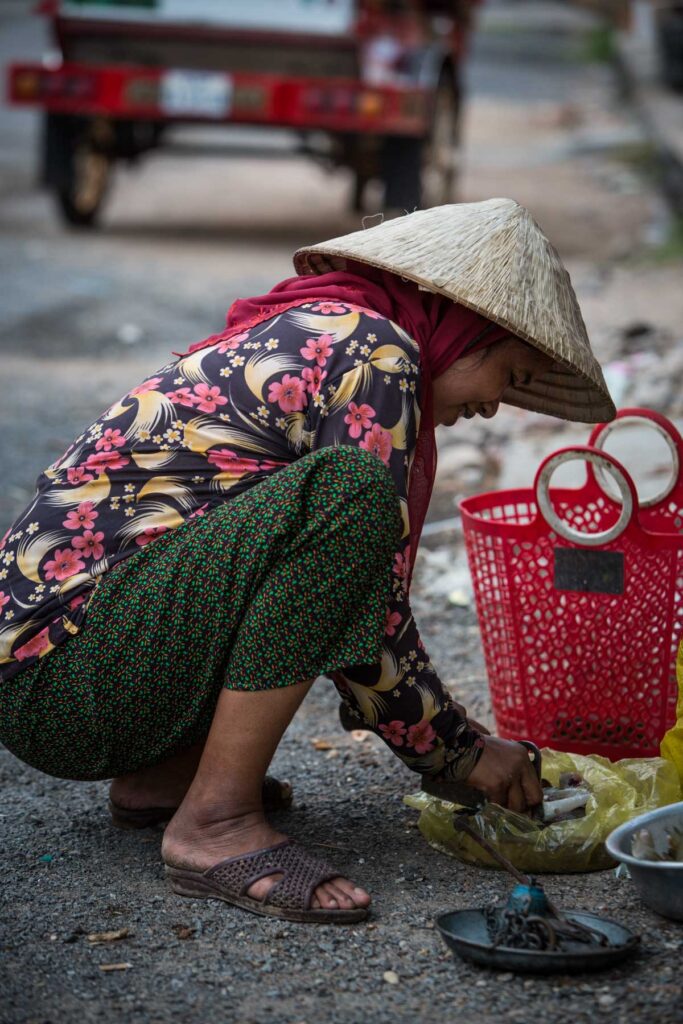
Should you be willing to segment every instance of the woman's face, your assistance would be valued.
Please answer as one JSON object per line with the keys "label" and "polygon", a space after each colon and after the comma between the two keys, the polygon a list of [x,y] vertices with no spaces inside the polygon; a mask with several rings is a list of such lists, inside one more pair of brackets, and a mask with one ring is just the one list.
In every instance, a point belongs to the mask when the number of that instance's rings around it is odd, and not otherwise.
{"label": "woman's face", "polygon": [[469,418],[479,415],[489,419],[497,412],[502,395],[509,386],[527,384],[549,370],[553,363],[551,358],[521,340],[512,337],[498,342],[489,348],[475,352],[458,360],[433,382],[434,423],[448,426],[453,425],[460,417]]}

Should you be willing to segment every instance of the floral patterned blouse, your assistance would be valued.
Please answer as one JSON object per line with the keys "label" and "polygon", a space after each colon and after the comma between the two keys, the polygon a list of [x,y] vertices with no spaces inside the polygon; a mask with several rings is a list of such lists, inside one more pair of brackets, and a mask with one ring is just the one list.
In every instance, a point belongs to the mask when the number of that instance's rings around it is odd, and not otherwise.
{"label": "floral patterned blouse", "polygon": [[36,495],[0,541],[0,679],[6,680],[78,632],[85,620],[89,600],[101,575],[166,531],[223,503],[305,454],[326,446],[359,445],[385,462],[395,481],[404,520],[403,539],[394,559],[393,594],[387,609],[384,655],[381,664],[337,673],[334,679],[356,709],[409,765],[420,770],[466,776],[478,757],[481,742],[441,684],[419,638],[406,593],[406,577],[410,558],[407,498],[409,468],[419,423],[419,349],[400,327],[376,313],[341,302],[303,303],[239,335],[225,339],[168,363],[110,407],[38,478]]}

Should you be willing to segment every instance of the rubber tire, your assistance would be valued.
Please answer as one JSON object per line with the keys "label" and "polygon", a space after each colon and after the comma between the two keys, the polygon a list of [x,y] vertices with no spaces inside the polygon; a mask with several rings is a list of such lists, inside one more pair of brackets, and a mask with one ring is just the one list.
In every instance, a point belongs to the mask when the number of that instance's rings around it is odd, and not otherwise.
{"label": "rubber tire", "polygon": [[[43,183],[53,192],[60,215],[68,225],[80,227],[92,227],[96,223],[110,183],[113,156],[108,147],[97,145],[92,121],[86,118],[48,113],[45,118],[43,130],[42,174]],[[89,161],[91,171],[97,167],[97,178],[91,201],[84,204],[82,192],[83,184],[82,175],[84,168],[88,168]]]}
{"label": "rubber tire", "polygon": [[444,183],[440,194],[430,196],[426,195],[426,170],[429,159],[430,148],[434,143],[436,125],[434,118],[442,103],[448,103],[450,128],[453,150],[458,148],[460,133],[460,107],[459,98],[454,86],[447,77],[443,76],[435,94],[429,138],[418,139],[387,135],[382,148],[382,176],[385,186],[384,207],[389,210],[398,210],[408,212],[428,206],[454,202],[457,182],[457,170],[454,163],[450,179]]}
{"label": "rubber tire", "polygon": [[[423,151],[423,160],[421,172],[421,199],[425,206],[437,206],[457,201],[457,191],[459,171],[458,153],[461,139],[461,110],[460,95],[450,77],[442,75],[435,97],[433,109],[430,136]],[[437,143],[436,135],[438,127],[436,119],[439,114],[446,119],[441,127],[448,139],[447,148],[449,155],[448,163],[444,170],[442,179],[434,193],[430,195],[428,176],[431,159],[430,149]]]}
{"label": "rubber tire", "polygon": [[423,160],[424,140],[397,136],[387,136],[384,140],[381,155],[381,174],[384,184],[384,206],[386,210],[406,212],[411,212],[421,207],[422,189],[421,172]]}
{"label": "rubber tire", "polygon": [[77,161],[80,154],[74,152],[74,171],[69,182],[57,187],[55,193],[58,208],[63,219],[70,226],[82,228],[93,228],[97,226],[106,194],[111,180],[112,162],[110,158],[85,143],[80,143],[90,151],[82,155],[86,158],[95,158],[106,163],[106,168],[103,173],[103,180],[97,189],[97,194],[93,201],[85,207],[79,201],[77,193],[82,184],[78,179]]}

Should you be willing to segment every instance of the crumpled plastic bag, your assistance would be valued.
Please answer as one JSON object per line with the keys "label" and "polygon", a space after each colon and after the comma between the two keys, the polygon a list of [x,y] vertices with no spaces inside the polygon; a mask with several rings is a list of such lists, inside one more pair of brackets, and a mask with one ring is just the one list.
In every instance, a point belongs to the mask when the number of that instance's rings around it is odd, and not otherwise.
{"label": "crumpled plastic bag", "polygon": [[662,756],[672,762],[676,768],[683,788],[683,640],[679,647],[676,666],[678,683],[677,722],[664,736],[660,748]]}
{"label": "crumpled plastic bag", "polygon": [[[675,766],[663,758],[629,759],[613,762],[599,756],[586,756],[543,749],[543,777],[555,786],[563,772],[579,772],[591,789],[585,817],[563,821],[542,827],[538,822],[492,803],[468,818],[469,823],[520,870],[532,874],[594,871],[611,867],[614,863],[605,850],[604,841],[616,827],[642,813],[681,800],[681,787]],[[470,864],[493,868],[500,868],[487,852],[465,833],[455,829],[452,822],[455,805],[442,801],[422,791],[403,798],[407,805],[420,811],[419,829],[432,847]]]}

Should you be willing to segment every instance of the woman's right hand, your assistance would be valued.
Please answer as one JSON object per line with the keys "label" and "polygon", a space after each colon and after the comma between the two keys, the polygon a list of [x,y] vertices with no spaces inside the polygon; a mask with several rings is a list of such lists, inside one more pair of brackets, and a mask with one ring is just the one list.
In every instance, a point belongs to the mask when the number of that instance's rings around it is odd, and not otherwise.
{"label": "woman's right hand", "polygon": [[539,805],[544,797],[541,785],[526,748],[519,743],[490,736],[483,736],[484,749],[475,767],[466,779],[468,784],[484,792],[488,799],[504,807],[519,813],[524,813]]}

